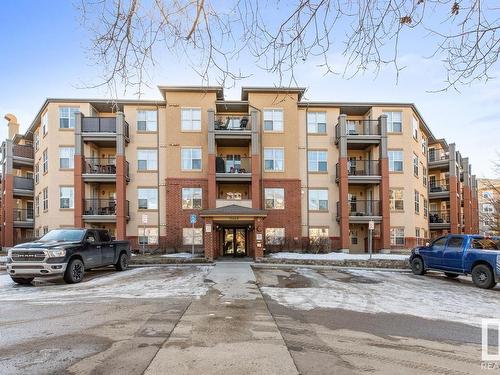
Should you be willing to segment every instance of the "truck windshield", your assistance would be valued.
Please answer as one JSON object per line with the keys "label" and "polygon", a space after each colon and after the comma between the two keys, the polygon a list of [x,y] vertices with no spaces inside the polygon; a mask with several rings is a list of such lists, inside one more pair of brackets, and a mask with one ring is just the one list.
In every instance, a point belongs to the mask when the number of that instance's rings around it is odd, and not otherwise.
{"label": "truck windshield", "polygon": [[57,230],[53,230],[49,232],[40,239],[40,241],[50,241],[67,242],[65,241],[77,242],[82,240],[85,232],[84,230],[68,229],[59,229]]}

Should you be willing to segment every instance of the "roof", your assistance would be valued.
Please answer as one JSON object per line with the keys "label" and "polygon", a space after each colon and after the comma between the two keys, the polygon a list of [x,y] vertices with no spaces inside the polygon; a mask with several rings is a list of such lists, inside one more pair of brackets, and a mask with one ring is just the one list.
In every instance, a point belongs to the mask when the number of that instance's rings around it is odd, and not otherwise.
{"label": "roof", "polygon": [[267,93],[287,94],[292,93],[298,93],[298,100],[301,100],[307,88],[299,87],[270,87],[242,87],[241,92],[241,100],[248,100],[248,93],[252,92]]}
{"label": "roof", "polygon": [[256,216],[263,217],[267,217],[267,211],[263,210],[252,208],[245,207],[234,204],[230,205],[213,209],[207,209],[200,212],[200,217],[223,216],[250,216],[254,217]]}
{"label": "roof", "polygon": [[162,94],[162,95],[165,100],[165,92],[203,92],[209,93],[210,92],[215,92],[218,100],[224,100],[224,90],[222,86],[167,86],[159,85],[158,88]]}

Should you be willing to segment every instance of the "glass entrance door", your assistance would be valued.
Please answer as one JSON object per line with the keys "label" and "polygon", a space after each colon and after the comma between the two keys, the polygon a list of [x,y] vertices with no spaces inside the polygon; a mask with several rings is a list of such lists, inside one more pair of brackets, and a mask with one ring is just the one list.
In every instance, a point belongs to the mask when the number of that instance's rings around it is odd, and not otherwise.
{"label": "glass entrance door", "polygon": [[228,256],[246,256],[246,228],[224,228],[223,235],[223,255]]}

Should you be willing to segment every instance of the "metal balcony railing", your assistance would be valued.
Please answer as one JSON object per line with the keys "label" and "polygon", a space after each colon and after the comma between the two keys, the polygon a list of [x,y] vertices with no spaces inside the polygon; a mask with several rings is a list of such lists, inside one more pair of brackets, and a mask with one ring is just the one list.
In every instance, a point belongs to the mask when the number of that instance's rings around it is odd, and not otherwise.
{"label": "metal balcony railing", "polygon": [[441,161],[448,160],[449,158],[449,154],[447,151],[435,149],[429,149],[428,152],[428,161],[431,162]]}
{"label": "metal balcony railing", "polygon": [[[116,200],[112,199],[84,199],[84,215],[92,215],[96,216],[105,215],[117,215],[117,204]],[[130,201],[126,200],[125,211],[126,216],[129,216],[129,202]]]}
{"label": "metal balcony railing", "polygon": [[381,216],[381,200],[348,200],[349,212],[349,216]]}
{"label": "metal balcony railing", "polygon": [[26,158],[31,159],[35,158],[34,157],[34,149],[32,145],[24,145],[14,144],[12,147],[13,156]]}
{"label": "metal balcony railing", "polygon": [[[101,132],[112,133],[116,133],[116,117],[82,117],[82,132],[88,132],[97,133]],[[129,124],[124,120],[124,135],[129,138]]]}
{"label": "metal balcony railing", "polygon": [[236,174],[241,173],[251,173],[252,169],[251,168],[251,157],[240,157],[236,155],[232,157],[216,157],[216,173],[232,173]]}
{"label": "metal balcony railing", "polygon": [[[348,176],[381,176],[380,166],[380,162],[377,160],[349,160],[347,163],[347,172]],[[336,165],[336,177],[340,179],[340,166],[338,162]]]}
{"label": "metal balcony railing", "polygon": [[429,211],[429,223],[440,223],[438,224],[445,223],[450,223],[450,211],[448,210],[439,210],[437,211]]}
{"label": "metal balcony railing", "polygon": [[15,208],[13,211],[14,221],[21,222],[29,222],[34,220],[34,210],[33,208],[27,209]]}
{"label": "metal balcony railing", "polygon": [[447,179],[442,179],[440,180],[430,180],[429,183],[429,193],[445,192],[449,191],[449,180]]}
{"label": "metal balcony railing", "polygon": [[116,157],[100,158],[89,158],[85,157],[85,167],[84,169],[86,174],[116,174]]}
{"label": "metal balcony railing", "polygon": [[215,130],[223,130],[236,131],[251,130],[251,124],[249,116],[217,116],[215,119],[214,126]]}
{"label": "metal balcony railing", "polygon": [[27,177],[14,176],[13,183],[14,190],[15,189],[33,191],[34,189],[34,182],[33,178]]}

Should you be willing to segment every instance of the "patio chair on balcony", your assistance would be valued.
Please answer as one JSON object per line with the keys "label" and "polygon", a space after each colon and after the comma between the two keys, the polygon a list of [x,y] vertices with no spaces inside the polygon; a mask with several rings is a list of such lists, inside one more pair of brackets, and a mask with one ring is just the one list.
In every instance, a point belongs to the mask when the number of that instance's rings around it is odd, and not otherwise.
{"label": "patio chair on balcony", "polygon": [[240,120],[240,128],[242,129],[246,129],[248,124],[248,118],[244,117]]}

